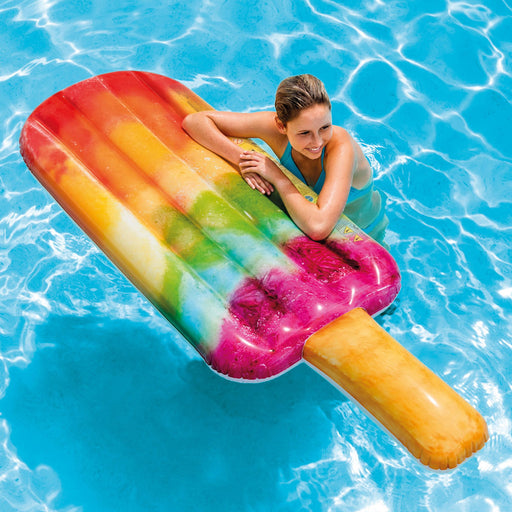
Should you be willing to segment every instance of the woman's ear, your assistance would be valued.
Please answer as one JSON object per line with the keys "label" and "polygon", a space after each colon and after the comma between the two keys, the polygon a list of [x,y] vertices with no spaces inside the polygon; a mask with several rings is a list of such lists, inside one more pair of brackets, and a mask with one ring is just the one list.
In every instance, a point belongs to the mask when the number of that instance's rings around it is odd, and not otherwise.
{"label": "woman's ear", "polygon": [[278,117],[277,114],[274,119],[275,119],[276,126],[278,130],[281,134],[286,135],[287,131],[286,127]]}

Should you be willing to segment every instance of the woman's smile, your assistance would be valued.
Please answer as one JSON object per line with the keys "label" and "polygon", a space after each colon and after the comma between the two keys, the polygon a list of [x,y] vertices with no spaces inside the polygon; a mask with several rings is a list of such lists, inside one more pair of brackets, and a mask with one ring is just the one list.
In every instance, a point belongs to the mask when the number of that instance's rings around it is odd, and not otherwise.
{"label": "woman's smile", "polygon": [[321,146],[315,147],[306,148],[306,150],[314,155],[318,155],[321,154],[322,151],[324,146],[322,144]]}

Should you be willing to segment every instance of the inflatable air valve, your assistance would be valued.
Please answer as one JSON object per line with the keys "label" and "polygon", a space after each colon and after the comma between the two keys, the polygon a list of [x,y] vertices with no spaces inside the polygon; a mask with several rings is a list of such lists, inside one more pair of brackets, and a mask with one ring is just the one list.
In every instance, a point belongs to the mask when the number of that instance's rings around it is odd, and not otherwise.
{"label": "inflatable air valve", "polygon": [[[459,445],[436,449],[423,440],[423,433],[412,428],[407,415],[392,403],[401,380],[391,387],[391,379],[376,377],[388,370],[376,359],[371,374],[361,357],[347,357],[355,338],[345,319],[355,319],[362,326],[373,325],[370,317],[390,305],[400,289],[399,270],[388,252],[343,215],[325,243],[314,242],[302,234],[284,212],[269,199],[250,189],[231,165],[192,141],[181,129],[182,119],[190,112],[211,108],[180,83],[156,74],[137,72],[117,72],[85,80],[50,97],[31,114],[22,131],[20,142],[22,155],[31,171],[78,224],[170,322],[184,335],[214,370],[231,378],[257,380],[278,375],[304,358],[343,386],[414,454],[431,467],[451,467],[469,454],[484,444],[487,434],[484,420],[462,399],[445,402],[471,416],[476,427],[463,431]],[[388,336],[373,336],[375,353],[384,354],[391,360],[395,354],[409,354]],[[442,436],[446,428],[434,411],[419,407],[409,412]],[[422,378],[424,367],[412,356],[405,362],[412,381],[430,388],[438,385],[434,378]],[[243,141],[243,147],[263,151],[251,141]],[[440,386],[438,396],[450,395],[449,388]],[[305,185],[296,183],[304,194],[314,195]],[[350,361],[349,367],[337,364],[341,361]]]}

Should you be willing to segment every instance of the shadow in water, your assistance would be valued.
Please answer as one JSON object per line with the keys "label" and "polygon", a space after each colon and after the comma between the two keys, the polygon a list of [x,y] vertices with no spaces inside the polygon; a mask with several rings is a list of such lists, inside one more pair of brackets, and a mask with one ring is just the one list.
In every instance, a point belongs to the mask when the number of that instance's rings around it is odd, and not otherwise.
{"label": "shadow in water", "polygon": [[53,317],[36,331],[38,347],[28,368],[11,368],[11,383],[0,406],[12,430],[11,439],[21,459],[32,469],[44,463],[56,471],[63,485],[56,506],[81,505],[85,511],[135,511],[242,510],[252,503],[257,510],[277,510],[274,504],[281,503],[285,508],[287,488],[279,483],[292,477],[292,468],[321,459],[329,447],[332,426],[322,409],[345,399],[338,391],[306,365],[300,365],[277,379],[257,384],[243,384],[226,380],[212,372],[202,360],[186,358],[176,344],[163,342],[147,327],[125,321],[108,321],[102,325],[100,319]]}

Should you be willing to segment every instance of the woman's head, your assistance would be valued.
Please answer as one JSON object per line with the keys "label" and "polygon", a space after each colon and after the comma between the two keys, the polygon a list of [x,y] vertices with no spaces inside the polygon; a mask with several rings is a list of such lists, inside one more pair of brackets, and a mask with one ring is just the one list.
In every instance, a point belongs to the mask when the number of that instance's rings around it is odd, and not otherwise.
{"label": "woman's head", "polygon": [[297,117],[302,111],[315,105],[322,104],[327,105],[331,110],[331,104],[323,83],[317,78],[309,74],[302,74],[284,79],[280,84],[276,92],[275,105],[276,113],[278,118],[285,127],[289,121]]}

